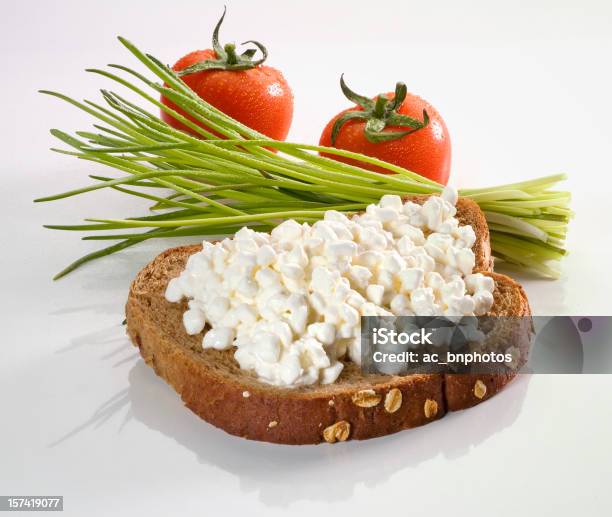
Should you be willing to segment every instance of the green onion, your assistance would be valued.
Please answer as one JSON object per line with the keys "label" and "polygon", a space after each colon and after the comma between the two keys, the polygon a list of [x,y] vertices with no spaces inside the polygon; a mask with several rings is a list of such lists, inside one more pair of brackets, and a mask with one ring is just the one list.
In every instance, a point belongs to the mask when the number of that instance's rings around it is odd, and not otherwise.
{"label": "green onion", "polygon": [[[98,121],[92,125],[96,131],[77,131],[74,136],[53,128],[50,133],[72,149],[52,149],[57,152],[107,166],[116,171],[117,177],[89,175],[95,183],[76,189],[34,200],[38,202],[61,199],[105,188],[151,201],[154,215],[116,219],[86,218],[87,225],[46,225],[47,228],[74,231],[119,231],[113,233],[86,235],[85,240],[116,240],[115,244],[80,258],[55,276],[59,278],[87,262],[116,252],[149,239],[174,237],[228,235],[247,225],[259,231],[268,231],[284,219],[291,218],[301,222],[313,222],[322,218],[325,210],[334,209],[350,214],[363,210],[386,194],[410,195],[440,193],[443,186],[410,171],[375,158],[339,149],[273,140],[243,125],[202,100],[170,69],[123,38],[118,39],[157,78],[156,82],[125,66],[109,65],[114,71],[127,74],[127,78],[105,70],[91,69],[87,71],[106,78],[131,91],[155,108],[151,112],[111,91],[101,90],[104,105],[87,100],[80,102],[58,92],[40,91],[64,101],[86,112]],[[498,258],[548,277],[559,276],[558,261],[566,254],[564,244],[570,212],[570,193],[551,190],[566,175],[556,175],[495,187],[459,190],[460,195],[473,199],[483,210],[490,226],[493,255]],[[155,114],[160,108],[196,132],[200,139],[175,129]],[[161,93],[191,117],[186,117],[158,101]],[[350,158],[364,167],[342,163],[326,156]],[[366,166],[378,166],[393,174],[380,174],[367,170]],[[202,124],[224,137],[220,138],[198,124]]]}

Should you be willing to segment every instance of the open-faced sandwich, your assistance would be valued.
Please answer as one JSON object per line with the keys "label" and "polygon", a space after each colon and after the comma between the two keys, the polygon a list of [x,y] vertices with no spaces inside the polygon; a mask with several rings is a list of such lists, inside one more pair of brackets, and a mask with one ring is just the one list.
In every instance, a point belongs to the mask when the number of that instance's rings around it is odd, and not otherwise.
{"label": "open-faced sandwich", "polygon": [[179,393],[186,406],[205,420],[231,434],[251,439],[286,444],[303,444],[373,438],[428,423],[451,411],[464,409],[490,398],[512,379],[514,374],[450,374],[386,375],[362,373],[360,366],[360,317],[377,315],[530,316],[530,309],[523,288],[509,277],[493,272],[487,222],[477,204],[446,188],[442,195],[410,197],[384,196],[377,205],[370,205],[365,212],[350,217],[332,210],[314,224],[285,221],[268,234],[245,228],[223,241],[169,249],[150,262],[132,283],[126,309],[128,334],[147,363]]}

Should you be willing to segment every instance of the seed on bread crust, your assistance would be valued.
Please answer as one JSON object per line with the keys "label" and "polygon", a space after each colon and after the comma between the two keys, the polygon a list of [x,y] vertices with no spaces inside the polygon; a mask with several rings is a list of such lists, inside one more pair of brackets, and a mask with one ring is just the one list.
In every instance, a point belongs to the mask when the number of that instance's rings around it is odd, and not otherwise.
{"label": "seed on bread crust", "polygon": [[242,394],[243,398],[249,398],[250,396],[250,392],[248,391],[243,391]]}
{"label": "seed on bread crust", "polygon": [[343,420],[329,426],[323,431],[323,436],[326,442],[330,443],[334,443],[338,441],[342,442],[348,440],[350,433],[350,424],[346,421]]}
{"label": "seed on bread crust", "polygon": [[487,390],[487,386],[486,385],[482,380],[478,379],[475,383],[473,390],[474,394],[478,399],[483,399],[486,394]]}
{"label": "seed on bread crust", "polygon": [[278,422],[276,421],[270,421],[268,425],[268,428],[273,428],[277,426],[278,424]]}
{"label": "seed on bread crust", "polygon": [[335,403],[333,399],[330,399],[328,402],[328,404],[330,407],[335,405]]}
{"label": "seed on bread crust", "polygon": [[436,401],[431,399],[427,399],[425,402],[424,407],[424,413],[426,418],[431,418],[437,415],[438,409],[438,405]]}
{"label": "seed on bread crust", "polygon": [[402,402],[402,393],[398,388],[393,388],[386,395],[384,404],[385,410],[389,413],[393,413],[400,409]]}
{"label": "seed on bread crust", "polygon": [[379,404],[382,398],[382,396],[378,394],[372,389],[367,389],[356,392],[352,396],[352,400],[354,404],[360,407],[366,408],[373,407]]}

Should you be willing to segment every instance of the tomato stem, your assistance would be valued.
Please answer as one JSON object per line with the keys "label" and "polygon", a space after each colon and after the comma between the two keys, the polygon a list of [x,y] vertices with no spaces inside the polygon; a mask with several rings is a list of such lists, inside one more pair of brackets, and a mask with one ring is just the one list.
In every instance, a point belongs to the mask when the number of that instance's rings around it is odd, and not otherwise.
{"label": "tomato stem", "polygon": [[[219,32],[226,13],[226,8],[224,8],[223,14],[217,23],[213,32],[212,41],[212,46],[216,56],[216,59],[205,59],[176,73],[180,76],[189,75],[195,73],[208,70],[231,70],[235,71],[252,69],[262,64],[266,60],[268,55],[266,47],[258,41],[250,40],[241,43],[244,44],[251,43],[256,47],[247,49],[239,56],[236,51],[236,45],[233,43],[228,43],[223,46],[219,43]],[[258,50],[262,53],[260,59],[253,59]]]}
{"label": "tomato stem", "polygon": [[238,61],[238,57],[235,50],[236,49],[235,44],[231,43],[228,43],[224,45],[224,49],[225,51],[227,56],[226,61],[229,65],[233,65],[237,63]]}
{"label": "tomato stem", "polygon": [[[340,79],[341,88],[346,97],[357,105],[356,109],[347,111],[337,119],[332,129],[331,142],[333,146],[343,125],[351,119],[360,119],[366,121],[364,132],[366,139],[373,143],[385,142],[401,138],[427,126],[429,122],[429,116],[424,109],[422,122],[414,118],[399,114],[398,110],[407,96],[407,88],[405,84],[397,81],[393,99],[389,99],[386,95],[380,94],[374,100],[355,93],[347,86],[342,75]],[[410,128],[402,131],[384,131],[387,125]]]}
{"label": "tomato stem", "polygon": [[377,97],[373,113],[377,118],[384,118],[386,109],[389,99],[384,95],[382,94]]}

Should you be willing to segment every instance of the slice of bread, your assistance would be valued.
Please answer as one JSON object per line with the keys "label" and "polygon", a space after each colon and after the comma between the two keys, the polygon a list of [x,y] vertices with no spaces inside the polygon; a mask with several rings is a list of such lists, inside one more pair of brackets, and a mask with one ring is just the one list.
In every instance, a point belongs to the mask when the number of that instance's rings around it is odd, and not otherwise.
{"label": "slice of bread", "polygon": [[[202,335],[190,336],[185,331],[181,320],[188,303],[169,303],[164,296],[168,281],[181,273],[189,256],[200,250],[201,246],[187,246],[169,249],[158,256],[140,272],[131,287],[126,307],[127,333],[147,364],[176,390],[188,408],[205,420],[231,434],[251,439],[286,444],[303,444],[371,438],[422,425],[442,417],[447,411],[468,407],[490,397],[511,380],[511,376],[488,376],[481,378],[465,375],[458,376],[434,374],[402,376],[364,375],[354,363],[348,361],[338,380],[331,385],[312,385],[294,389],[271,386],[258,381],[250,372],[240,369],[233,357],[234,350],[219,351],[201,348]],[[494,312],[498,314],[527,315],[530,311],[525,294],[518,284],[506,276],[488,272],[495,280]],[[461,198],[458,203],[458,217],[462,224],[473,224],[479,238],[474,247],[477,258],[477,270],[490,271],[490,253],[486,222],[476,204]],[[478,380],[486,387],[486,393],[474,388]]]}

